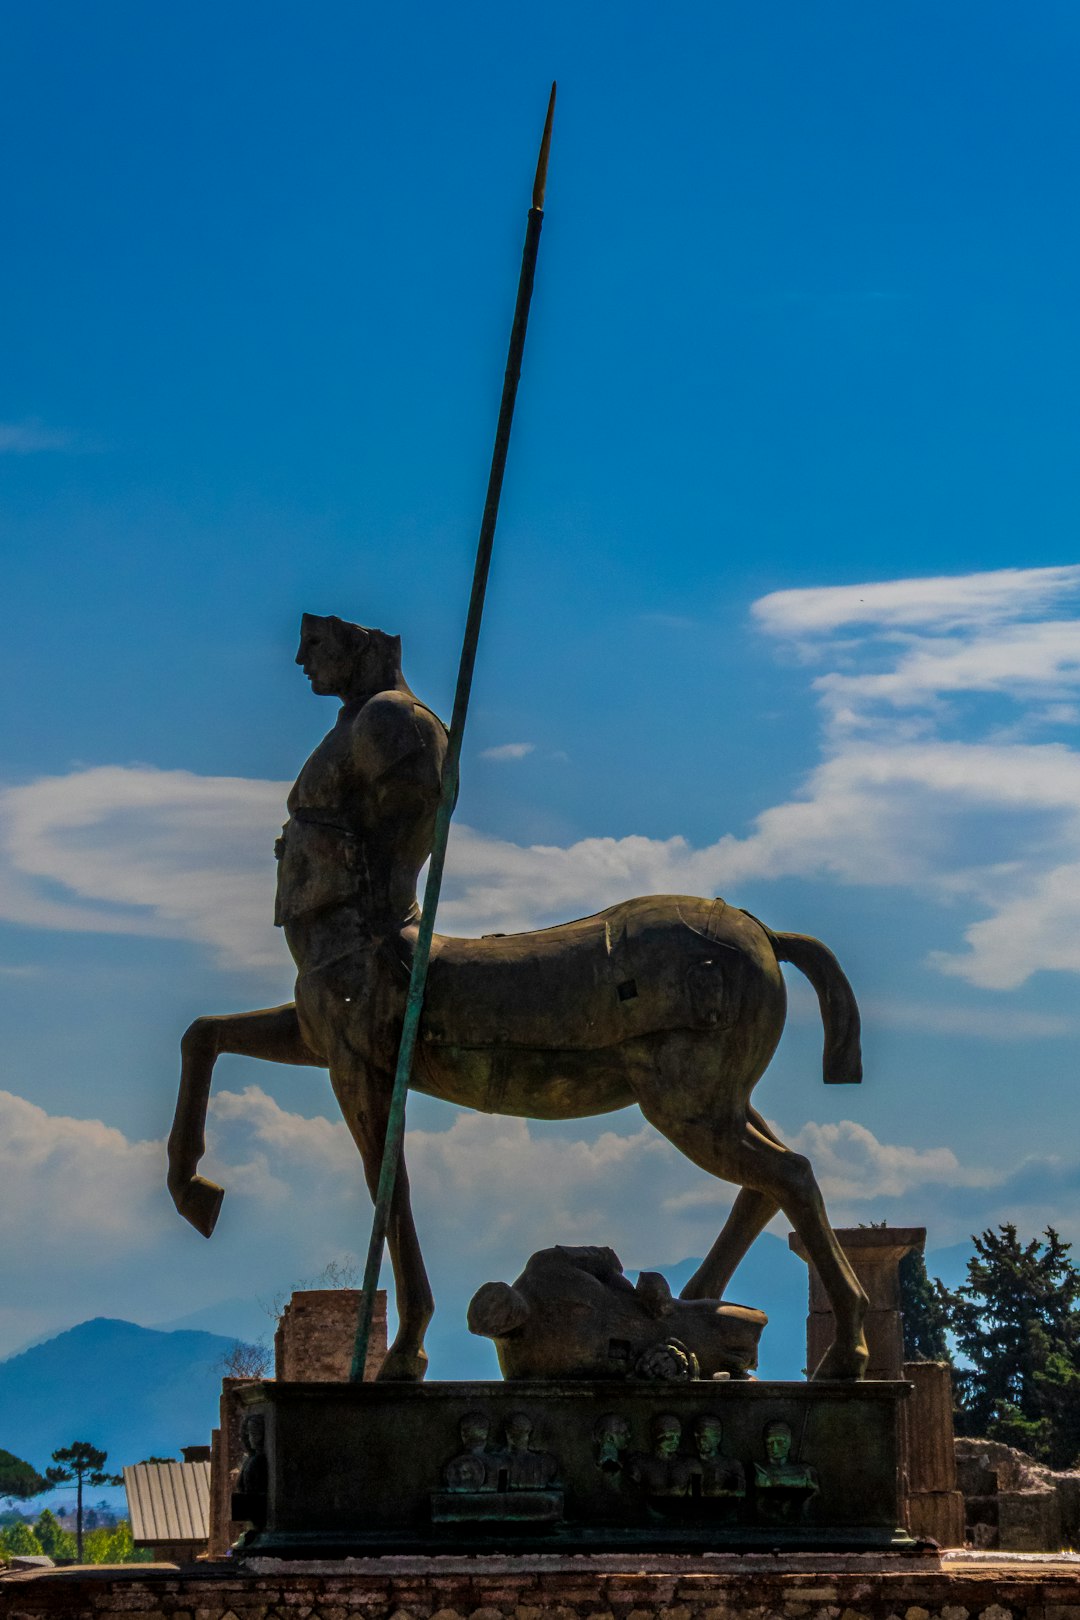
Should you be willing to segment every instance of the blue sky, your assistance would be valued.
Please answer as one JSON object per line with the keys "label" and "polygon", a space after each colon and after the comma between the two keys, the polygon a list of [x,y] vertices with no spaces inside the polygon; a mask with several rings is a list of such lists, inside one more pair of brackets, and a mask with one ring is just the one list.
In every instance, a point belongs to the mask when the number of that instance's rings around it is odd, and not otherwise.
{"label": "blue sky", "polygon": [[[560,920],[641,891],[719,892],[780,928],[818,933],[840,953],[864,1004],[868,1079],[860,1092],[820,1087],[816,1006],[793,984],[790,1028],[757,1102],[816,1161],[836,1218],[925,1222],[941,1246],[1005,1216],[1080,1238],[1080,1156],[1075,1147],[1080,899],[1077,209],[1076,8],[1047,2],[1034,20],[1003,4],[418,5],[83,6],[39,1],[8,7],[0,76],[6,251],[0,260],[0,494],[8,703],[0,728],[0,996],[5,1014],[0,1209],[10,1284],[0,1309],[0,1351],[92,1313],[159,1322],[233,1295],[271,1294],[367,1240],[358,1173],[321,1076],[223,1061],[210,1148],[231,1195],[210,1246],[176,1220],[160,1182],[180,1032],[195,1014],[287,1000],[291,965],[272,924],[273,843],[288,783],[333,716],[292,665],[300,611],[333,612],[403,634],[408,675],[427,700],[448,711],[535,154],[550,78],[561,85],[540,269],[465,758],[442,927],[477,933]],[[409,1151],[438,1294],[516,1272],[536,1239],[613,1242],[629,1265],[675,1261],[707,1245],[729,1199],[627,1114],[559,1128],[468,1118],[420,1100]]]}

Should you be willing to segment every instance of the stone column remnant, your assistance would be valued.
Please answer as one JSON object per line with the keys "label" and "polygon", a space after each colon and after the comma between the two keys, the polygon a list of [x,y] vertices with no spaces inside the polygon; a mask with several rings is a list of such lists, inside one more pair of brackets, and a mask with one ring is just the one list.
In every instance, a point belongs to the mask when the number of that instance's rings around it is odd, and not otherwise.
{"label": "stone column remnant", "polygon": [[[296,1382],[346,1382],[349,1378],[361,1297],[359,1289],[325,1289],[295,1291],[282,1313],[275,1336],[275,1373],[278,1380]],[[386,1291],[377,1290],[365,1371],[365,1382],[374,1379],[387,1353]]]}
{"label": "stone column remnant", "polygon": [[[837,1229],[838,1239],[869,1299],[865,1328],[870,1354],[868,1379],[904,1379],[913,1385],[911,1397],[900,1406],[900,1455],[904,1478],[906,1525],[913,1535],[929,1537],[945,1547],[964,1545],[964,1498],[957,1488],[950,1370],[946,1363],[905,1362],[899,1267],[906,1254],[925,1247],[925,1228],[870,1227]],[[834,1324],[829,1302],[815,1268],[810,1264],[807,1328],[807,1369],[812,1371],[832,1341]],[[809,1257],[796,1234],[791,1233],[788,1246],[805,1261]]]}
{"label": "stone column remnant", "polygon": [[[924,1247],[926,1232],[924,1228],[836,1228],[836,1236],[869,1300],[865,1329],[870,1356],[866,1377],[872,1379],[898,1379],[903,1377],[904,1351],[900,1302],[899,1263],[909,1251]],[[811,1374],[833,1342],[835,1324],[828,1297],[815,1268],[809,1265],[809,1312],[807,1322],[807,1371]],[[807,1251],[796,1234],[790,1233],[789,1248],[809,1264]]]}

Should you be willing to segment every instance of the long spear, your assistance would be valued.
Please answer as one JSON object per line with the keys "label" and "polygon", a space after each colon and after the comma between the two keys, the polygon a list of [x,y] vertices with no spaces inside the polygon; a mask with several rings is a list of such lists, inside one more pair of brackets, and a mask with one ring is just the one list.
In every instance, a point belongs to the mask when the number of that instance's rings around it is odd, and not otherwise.
{"label": "long spear", "polygon": [[541,229],[556,88],[553,83],[539,153],[528,220],[500,408],[468,610],[422,912],[414,954],[387,1125],[350,1376],[353,1383],[363,1380],[388,1222],[402,1150],[406,1100],[424,998],[434,923],[441,887],[450,823],[458,792],[460,757],[527,326]]}

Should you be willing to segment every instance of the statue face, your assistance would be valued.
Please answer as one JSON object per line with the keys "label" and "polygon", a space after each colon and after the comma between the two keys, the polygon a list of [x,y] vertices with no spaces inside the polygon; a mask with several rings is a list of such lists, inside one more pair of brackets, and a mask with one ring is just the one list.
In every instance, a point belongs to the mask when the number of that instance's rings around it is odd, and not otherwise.
{"label": "statue face", "polygon": [[527,1449],[532,1430],[532,1421],[525,1415],[513,1415],[507,1422],[506,1434],[508,1442],[513,1449]]}
{"label": "statue face", "polygon": [[656,1420],[654,1431],[654,1440],[656,1455],[660,1457],[668,1457],[677,1454],[681,1436],[681,1425],[675,1417],[661,1417]]}
{"label": "statue face", "polygon": [[302,618],[300,640],[295,662],[303,668],[315,695],[342,695],[351,685],[357,667],[357,648],[351,645],[336,621],[330,618],[306,614]]}
{"label": "statue face", "polygon": [[483,1414],[471,1413],[463,1417],[460,1424],[460,1434],[463,1445],[467,1448],[482,1446],[486,1443],[489,1431],[489,1424],[487,1419]]}
{"label": "statue face", "polygon": [[765,1450],[770,1461],[775,1464],[784,1464],[788,1461],[792,1440],[791,1429],[785,1424],[780,1423],[768,1426],[764,1438]]}
{"label": "statue face", "polygon": [[702,1459],[715,1457],[719,1452],[722,1436],[722,1427],[718,1419],[702,1418],[695,1427],[695,1443],[698,1454]]}

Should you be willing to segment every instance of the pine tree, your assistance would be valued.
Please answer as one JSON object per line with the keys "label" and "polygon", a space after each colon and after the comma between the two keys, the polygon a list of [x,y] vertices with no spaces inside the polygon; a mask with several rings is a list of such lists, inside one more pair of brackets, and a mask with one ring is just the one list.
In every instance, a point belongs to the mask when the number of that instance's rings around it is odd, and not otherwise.
{"label": "pine tree", "polygon": [[108,1454],[85,1441],[75,1441],[69,1447],[56,1450],[52,1454],[55,1465],[46,1470],[46,1480],[51,1485],[60,1485],[77,1481],[76,1541],[78,1562],[83,1562],[83,1495],[85,1485],[95,1488],[105,1485],[122,1483],[122,1476],[103,1472]]}
{"label": "pine tree", "polygon": [[968,1263],[968,1279],[950,1299],[950,1322],[959,1349],[971,1366],[955,1370],[958,1398],[957,1427],[962,1434],[992,1438],[1011,1444],[1058,1469],[1072,1466],[1080,1453],[1080,1272],[1069,1258],[1070,1246],[1049,1226],[1041,1239],[1022,1244],[1012,1223],[973,1238],[976,1253]]}
{"label": "pine tree", "polygon": [[946,1335],[950,1320],[949,1309],[950,1297],[939,1280],[928,1275],[922,1250],[916,1249],[909,1252],[900,1263],[899,1274],[905,1361],[951,1362],[952,1358]]}

